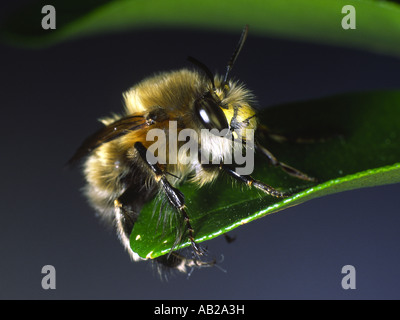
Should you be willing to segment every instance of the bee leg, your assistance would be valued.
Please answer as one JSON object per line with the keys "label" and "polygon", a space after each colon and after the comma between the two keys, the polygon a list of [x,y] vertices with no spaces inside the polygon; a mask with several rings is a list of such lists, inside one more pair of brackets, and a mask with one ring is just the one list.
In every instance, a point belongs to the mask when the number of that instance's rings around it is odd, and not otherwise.
{"label": "bee leg", "polygon": [[117,222],[118,226],[121,230],[125,230],[128,235],[133,228],[135,220],[136,220],[126,206],[124,206],[120,199],[116,199],[115,201],[114,199],[114,209],[119,212],[119,216],[117,218]]}
{"label": "bee leg", "polygon": [[266,157],[267,157],[272,165],[276,167],[280,167],[286,173],[299,179],[310,181],[316,181],[316,179],[312,177],[311,177],[304,173],[284,163],[279,161],[271,152],[261,145],[260,144],[256,144],[256,150],[260,152]]}
{"label": "bee leg", "polygon": [[130,236],[136,221],[144,204],[153,199],[157,191],[156,186],[150,186],[144,190],[142,184],[136,182],[136,183],[127,180],[123,182],[126,186],[126,190],[113,201],[113,207],[115,226],[120,240],[134,261],[142,260],[137,253],[133,252],[130,245]]}
{"label": "bee leg", "polygon": [[156,262],[157,262],[156,266],[160,275],[164,274],[163,273],[164,269],[168,270],[169,269],[175,269],[183,273],[187,273],[188,272],[187,268],[196,268],[211,267],[217,264],[215,258],[214,260],[205,262],[197,259],[190,259],[186,257],[181,255],[178,252],[174,251],[169,255],[164,255],[156,258]]}
{"label": "bee leg", "polygon": [[[114,210],[116,217],[116,225],[119,237],[122,243],[134,261],[145,260],[130,249],[130,235],[137,217],[129,205],[126,204],[126,200],[127,196],[130,196],[129,188],[126,193],[114,201]],[[193,269],[194,268],[210,267],[216,264],[216,260],[208,261],[205,262],[198,259],[191,259],[183,256],[176,252],[170,252],[172,253],[154,259],[155,264],[154,264],[157,269],[160,276],[164,275],[164,271],[174,269],[187,274],[187,268]]]}
{"label": "bee leg", "polygon": [[119,238],[121,242],[130,255],[131,259],[135,261],[142,260],[137,253],[133,252],[130,246],[130,234],[132,230],[137,217],[137,214],[136,214],[128,208],[121,199],[114,200],[114,210],[116,227]]}
{"label": "bee leg", "polygon": [[319,142],[323,142],[327,139],[324,137],[314,137],[316,138],[310,137],[295,137],[291,135],[285,135],[274,132],[264,125],[259,125],[257,129],[259,133],[261,133],[263,137],[267,137],[270,139],[279,143],[283,143],[288,142],[302,144],[307,144]]}
{"label": "bee leg", "polygon": [[204,254],[204,249],[197,244],[194,239],[194,230],[191,225],[189,216],[187,214],[186,210],[186,206],[184,202],[184,196],[182,192],[175,188],[171,186],[167,179],[165,177],[161,171],[160,173],[156,173],[156,180],[159,180],[162,184],[164,190],[170,203],[180,212],[184,219],[188,233],[188,237],[190,241],[195,254],[199,256]]}
{"label": "bee leg", "polygon": [[185,209],[186,209],[183,193],[176,188],[171,185],[166,178],[164,173],[158,164],[153,164],[148,161],[146,155],[147,150],[141,142],[136,142],[134,146],[139,153],[141,157],[149,166],[155,174],[155,180],[161,184],[168,199],[172,206],[179,212],[180,212],[184,219],[188,233],[188,237],[190,241],[195,254],[199,256],[204,254],[204,250],[195,242],[194,237],[194,230],[191,225],[189,217]]}
{"label": "bee leg", "polygon": [[225,239],[227,242],[227,243],[231,243],[235,241],[236,240],[236,236],[231,236],[226,233],[223,234]]}
{"label": "bee leg", "polygon": [[281,198],[289,196],[289,194],[287,194],[276,189],[271,186],[268,185],[255,179],[248,175],[241,175],[236,172],[232,167],[221,163],[220,168],[222,170],[237,180],[243,183],[245,183],[249,186],[254,187],[272,196],[276,197]]}

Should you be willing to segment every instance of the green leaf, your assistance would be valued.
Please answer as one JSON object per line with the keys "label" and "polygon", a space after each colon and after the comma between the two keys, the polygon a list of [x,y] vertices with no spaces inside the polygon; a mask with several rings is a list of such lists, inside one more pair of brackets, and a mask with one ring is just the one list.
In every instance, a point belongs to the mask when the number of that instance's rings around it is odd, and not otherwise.
{"label": "green leaf", "polygon": [[[400,55],[400,15],[400,7],[397,3],[389,1],[355,0],[246,0],[206,0],[198,1],[176,0],[113,0],[89,0],[85,1],[71,0],[55,0],[51,1],[38,1],[16,12],[1,27],[2,37],[12,42],[30,46],[39,46],[60,42],[68,39],[101,33],[106,33],[130,29],[140,29],[152,27],[199,28],[208,30],[233,31],[236,35],[246,23],[250,25],[252,35],[256,34],[321,43],[354,47],[396,55]],[[42,19],[45,15],[40,12],[45,3],[55,6],[57,27],[55,30],[43,30],[41,24]],[[341,9],[346,5],[353,5],[356,10],[356,30],[344,30],[341,25],[344,15]]]}
{"label": "green leaf", "polygon": [[[318,197],[353,189],[400,182],[400,91],[387,91],[385,92],[356,93],[337,96],[313,101],[289,104],[263,110],[260,116],[261,122],[268,125],[271,130],[292,137],[313,137],[318,139],[314,142],[302,143],[291,142],[279,143],[273,140],[264,139],[263,144],[280,160],[318,179],[317,183],[308,182],[291,177],[278,168],[271,167],[265,159],[257,158],[253,176],[266,183],[287,192],[293,192],[292,196],[282,199],[269,196],[248,188],[232,184],[231,178],[223,177],[214,184],[199,189],[189,184],[182,185],[180,189],[185,195],[189,214],[195,233],[196,242],[200,242],[214,238],[239,226],[264,216]],[[154,258],[169,252],[176,238],[176,229],[158,220],[159,216],[160,201],[155,200],[145,206],[140,215],[131,235],[131,248],[142,257]],[[177,247],[189,246],[188,241]]]}

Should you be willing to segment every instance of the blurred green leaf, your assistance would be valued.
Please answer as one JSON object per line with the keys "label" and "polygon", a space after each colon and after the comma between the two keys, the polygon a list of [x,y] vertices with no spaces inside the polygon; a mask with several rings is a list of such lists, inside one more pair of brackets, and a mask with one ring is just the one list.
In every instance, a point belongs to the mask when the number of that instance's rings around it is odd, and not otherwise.
{"label": "blurred green leaf", "polygon": [[[293,192],[292,196],[284,199],[274,198],[243,186],[233,185],[230,177],[222,177],[215,184],[198,189],[189,184],[181,185],[180,190],[185,194],[188,210],[195,233],[196,242],[200,242],[214,238],[239,226],[269,214],[318,197],[353,189],[400,182],[400,90],[386,92],[354,93],[306,102],[295,103],[262,110],[260,117],[263,123],[268,125],[273,131],[293,137],[311,137],[324,139],[311,143],[279,143],[272,140],[264,139],[263,143],[278,159],[318,179],[318,183],[312,183],[291,177],[278,168],[270,167],[265,159],[258,158],[253,176],[266,183],[287,192]],[[133,250],[143,257],[153,258],[168,253],[176,238],[176,229],[158,220],[159,216],[160,201],[155,200],[145,206],[140,215],[131,235],[131,245]],[[184,242],[181,247],[187,246],[190,242]]]}
{"label": "blurred green leaf", "polygon": [[[256,34],[269,36],[360,48],[400,56],[400,7],[396,2],[384,1],[360,0],[356,1],[344,0],[221,0],[217,1],[211,0],[194,1],[180,0],[97,0],[78,1],[74,0],[54,0],[50,1],[38,1],[12,14],[1,26],[2,38],[17,44],[29,46],[43,46],[82,36],[119,31],[129,29],[138,29],[159,27],[194,28],[210,30],[232,31],[238,34],[245,24],[249,24],[252,35]],[[41,26],[42,15],[41,8],[46,4],[51,4],[56,8],[57,30],[43,30]],[[346,5],[353,5],[356,10],[356,30],[344,30],[341,25],[344,15],[341,9]]]}

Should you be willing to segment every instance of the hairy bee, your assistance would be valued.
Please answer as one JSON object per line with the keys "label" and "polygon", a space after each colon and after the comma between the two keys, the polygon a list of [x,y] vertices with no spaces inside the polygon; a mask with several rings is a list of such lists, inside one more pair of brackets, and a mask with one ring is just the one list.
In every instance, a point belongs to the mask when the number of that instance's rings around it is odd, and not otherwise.
{"label": "hairy bee", "polygon": [[[123,114],[102,119],[104,127],[86,139],[69,162],[74,162],[86,156],[84,171],[86,182],[85,193],[91,204],[101,216],[114,222],[119,238],[134,261],[144,260],[130,248],[130,234],[143,205],[159,195],[164,196],[167,202],[179,215],[183,222],[187,236],[191,243],[195,258],[186,258],[174,251],[170,254],[156,259],[161,264],[184,272],[188,266],[201,266],[213,263],[200,261],[204,251],[195,241],[195,232],[186,209],[184,195],[177,189],[182,180],[201,186],[214,180],[221,172],[225,172],[234,179],[276,197],[285,197],[284,193],[246,174],[239,174],[235,168],[235,163],[227,164],[224,159],[232,149],[242,149],[246,144],[250,146],[248,133],[257,129],[257,122],[253,95],[243,84],[229,79],[230,72],[247,36],[248,30],[247,25],[243,31],[239,42],[229,62],[224,77],[213,75],[205,65],[193,58],[189,58],[201,71],[194,71],[186,69],[162,73],[145,79],[124,93],[125,109]],[[226,135],[219,135],[209,132],[203,140],[199,136],[197,142],[199,146],[198,156],[186,163],[179,155],[175,162],[168,156],[163,163],[149,160],[149,149],[154,142],[148,139],[148,135],[151,130],[158,129],[170,137],[171,122],[174,121],[178,133],[185,129],[190,128],[196,132],[208,129],[226,130],[234,135],[234,139],[228,139]],[[253,147],[266,156],[273,165],[278,166],[288,173],[302,179],[312,179],[299,171],[277,160],[265,147],[252,143]],[[211,155],[212,163],[204,164],[201,158],[203,153]],[[176,141],[173,148],[179,148],[185,141]],[[166,139],[165,149],[171,147],[170,139]],[[176,244],[182,239],[178,235]],[[170,214],[166,211],[161,214]]]}

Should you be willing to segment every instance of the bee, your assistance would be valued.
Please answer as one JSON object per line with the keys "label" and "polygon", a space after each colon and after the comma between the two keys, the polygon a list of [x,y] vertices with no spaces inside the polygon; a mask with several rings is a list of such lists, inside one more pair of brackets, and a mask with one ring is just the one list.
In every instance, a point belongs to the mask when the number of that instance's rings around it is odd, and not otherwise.
{"label": "bee", "polygon": [[[93,208],[104,218],[115,226],[120,241],[134,261],[144,260],[130,248],[130,234],[144,204],[159,196],[163,197],[170,208],[164,210],[159,214],[168,215],[173,211],[181,220],[184,231],[178,236],[174,246],[185,237],[190,241],[193,254],[190,259],[173,250],[169,254],[155,259],[160,265],[186,272],[188,267],[212,266],[215,261],[202,261],[206,251],[196,243],[195,237],[196,233],[191,224],[183,193],[178,188],[183,181],[200,187],[213,181],[223,172],[234,179],[250,187],[256,188],[274,197],[286,197],[286,194],[263,182],[256,180],[250,175],[237,173],[234,162],[230,164],[223,161],[232,149],[243,148],[250,143],[249,132],[257,130],[258,125],[255,107],[255,96],[243,83],[231,80],[229,76],[233,66],[245,42],[249,26],[245,26],[238,43],[228,63],[224,76],[215,75],[201,62],[191,57],[188,58],[199,70],[185,69],[157,74],[140,82],[123,94],[125,105],[124,114],[110,116],[101,120],[104,126],[84,141],[68,163],[73,163],[85,157],[83,168],[86,184],[84,192]],[[189,163],[183,161],[180,157],[174,161],[167,157],[163,163],[149,160],[148,152],[153,142],[146,137],[152,129],[162,130],[168,137],[165,147],[170,147],[171,125],[174,121],[178,133],[185,129],[192,129],[195,133],[209,129],[205,139],[198,138],[199,151],[197,157],[193,157]],[[305,180],[313,179],[302,172],[279,161],[263,146],[253,142],[252,148],[264,155],[272,165],[277,166],[289,174]],[[214,134],[212,129],[233,133],[234,139],[228,139],[227,136]],[[202,163],[202,153],[211,155],[212,163]],[[175,141],[175,148],[182,146],[185,141]]]}

